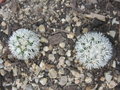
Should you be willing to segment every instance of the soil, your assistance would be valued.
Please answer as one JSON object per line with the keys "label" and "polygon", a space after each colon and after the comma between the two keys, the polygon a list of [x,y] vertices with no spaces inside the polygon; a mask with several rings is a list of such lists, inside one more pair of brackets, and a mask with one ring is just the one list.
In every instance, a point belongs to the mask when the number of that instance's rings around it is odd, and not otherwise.
{"label": "soil", "polygon": [[[0,68],[0,90],[120,90],[120,0],[4,0],[0,0],[0,49],[0,57],[3,61],[3,68]],[[83,66],[78,64],[75,60],[75,51],[74,49],[77,36],[81,35],[87,32],[92,32],[90,31],[100,32],[107,36],[112,43],[114,50],[113,57],[108,64],[104,67],[99,69],[89,70],[85,69]],[[41,38],[45,38],[47,41],[41,42],[40,52],[38,56],[33,59],[26,61],[17,59],[13,57],[8,47],[8,41],[13,32],[20,28],[26,28],[38,33]],[[57,73],[57,78],[52,78],[49,76],[49,72],[53,68]],[[63,75],[67,77],[67,81],[64,85],[60,84],[60,79]],[[44,62],[46,66],[46,70],[41,70],[40,67],[41,62]],[[72,70],[78,73],[80,76],[79,78],[71,73]],[[44,78],[48,80],[47,81],[44,86],[40,81]],[[105,76],[107,72],[108,77],[113,77],[108,82]],[[40,25],[43,25],[45,29],[45,33],[41,30]],[[50,60],[49,55],[52,54],[55,60]],[[90,83],[85,81],[88,76],[91,79]],[[47,52],[42,49],[47,46],[49,49]],[[65,47],[60,47],[60,43],[65,43]],[[65,61],[59,68],[59,65],[61,60]],[[69,59],[70,61],[70,65],[66,64]],[[65,54],[70,51],[71,55]],[[61,73],[59,73],[60,71],[61,69]],[[63,74],[61,74],[62,72],[63,70]],[[67,35],[72,35],[70,36]]]}

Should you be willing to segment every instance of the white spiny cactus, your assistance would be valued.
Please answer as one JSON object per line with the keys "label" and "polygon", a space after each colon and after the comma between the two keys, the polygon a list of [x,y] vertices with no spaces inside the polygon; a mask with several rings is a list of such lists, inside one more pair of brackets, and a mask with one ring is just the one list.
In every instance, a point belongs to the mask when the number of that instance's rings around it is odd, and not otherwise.
{"label": "white spiny cactus", "polygon": [[9,38],[8,45],[10,50],[14,57],[19,58],[17,59],[25,60],[34,58],[39,52],[39,45],[40,41],[38,35],[32,31],[31,31],[27,29],[18,29],[18,30],[14,32],[12,36]]}
{"label": "white spiny cactus", "polygon": [[112,55],[112,45],[108,38],[106,37],[101,33],[94,32],[90,32],[88,33],[87,33],[83,35],[78,37],[78,42],[77,40],[75,48],[77,52],[76,58],[88,69],[97,68],[99,68],[105,66],[110,59],[111,59]]}

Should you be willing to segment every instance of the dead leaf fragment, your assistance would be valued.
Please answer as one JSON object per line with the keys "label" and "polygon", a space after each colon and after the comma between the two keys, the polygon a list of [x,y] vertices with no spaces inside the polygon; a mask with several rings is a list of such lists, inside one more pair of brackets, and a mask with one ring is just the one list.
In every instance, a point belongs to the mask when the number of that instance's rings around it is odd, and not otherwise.
{"label": "dead leaf fragment", "polygon": [[102,15],[94,13],[89,13],[91,14],[85,14],[85,17],[90,18],[96,18],[102,21],[103,21],[107,20],[105,19],[106,17]]}
{"label": "dead leaf fragment", "polygon": [[53,45],[60,44],[58,43],[62,42],[66,40],[64,36],[63,37],[62,33],[57,33],[53,35],[48,38],[49,44]]}

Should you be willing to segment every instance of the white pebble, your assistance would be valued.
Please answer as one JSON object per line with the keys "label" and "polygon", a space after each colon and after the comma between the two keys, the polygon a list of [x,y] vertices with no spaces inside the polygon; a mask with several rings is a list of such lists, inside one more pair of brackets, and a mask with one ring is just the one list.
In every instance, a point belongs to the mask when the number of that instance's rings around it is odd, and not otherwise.
{"label": "white pebble", "polygon": [[66,43],[63,42],[59,43],[59,46],[62,48],[66,47],[65,46],[65,44]]}
{"label": "white pebble", "polygon": [[46,52],[49,51],[49,47],[47,46],[46,46],[42,49]]}
{"label": "white pebble", "polygon": [[45,26],[44,25],[40,25],[39,27],[39,31],[43,33],[45,32]]}
{"label": "white pebble", "polygon": [[92,82],[92,78],[88,77],[86,77],[85,80],[86,83],[91,83]]}
{"label": "white pebble", "polygon": [[42,78],[40,81],[40,82],[42,85],[46,85],[47,81],[47,78]]}

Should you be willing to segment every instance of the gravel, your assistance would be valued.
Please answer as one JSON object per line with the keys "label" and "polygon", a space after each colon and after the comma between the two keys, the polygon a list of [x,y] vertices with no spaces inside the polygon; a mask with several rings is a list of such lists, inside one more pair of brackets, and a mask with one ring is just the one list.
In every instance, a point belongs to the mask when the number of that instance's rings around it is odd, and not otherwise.
{"label": "gravel", "polygon": [[[30,0],[26,2],[26,0],[5,0],[5,2],[0,2],[0,82],[0,90],[113,90],[117,88],[119,90],[120,83],[119,85],[120,79],[120,60],[119,56],[120,44],[119,40],[120,35],[119,24],[120,24],[119,17],[120,12],[119,7],[120,5],[119,0],[115,0],[111,2],[110,0]],[[89,70],[85,69],[81,63],[77,61],[75,56],[76,52],[74,48],[75,47],[75,43],[77,39],[76,37],[85,33],[90,32],[90,31],[94,32],[95,31],[104,33],[110,40],[115,48],[115,54],[111,60],[105,67],[98,69]],[[13,32],[20,28],[24,28],[29,29],[33,31],[39,35],[40,41],[40,50],[39,54],[35,58],[28,61],[19,60],[12,56],[7,44],[9,38]]]}

